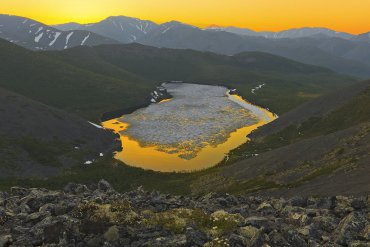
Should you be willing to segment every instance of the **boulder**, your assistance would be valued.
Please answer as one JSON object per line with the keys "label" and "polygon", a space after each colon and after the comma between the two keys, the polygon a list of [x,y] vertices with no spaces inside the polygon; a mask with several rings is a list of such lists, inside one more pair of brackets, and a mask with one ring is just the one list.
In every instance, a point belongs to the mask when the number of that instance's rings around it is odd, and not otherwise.
{"label": "boulder", "polygon": [[0,234],[0,247],[7,247],[11,245],[13,241],[12,237],[11,235],[7,235],[1,236]]}
{"label": "boulder", "polygon": [[341,220],[338,226],[335,230],[333,238],[333,242],[338,243],[336,244],[344,245],[348,246],[352,241],[357,240],[359,235],[364,228],[365,228],[367,221],[367,220],[364,214],[360,212],[353,212],[351,213]]}
{"label": "boulder", "polygon": [[113,191],[114,190],[108,181],[107,181],[103,179],[99,181],[98,185],[98,189],[103,192]]}

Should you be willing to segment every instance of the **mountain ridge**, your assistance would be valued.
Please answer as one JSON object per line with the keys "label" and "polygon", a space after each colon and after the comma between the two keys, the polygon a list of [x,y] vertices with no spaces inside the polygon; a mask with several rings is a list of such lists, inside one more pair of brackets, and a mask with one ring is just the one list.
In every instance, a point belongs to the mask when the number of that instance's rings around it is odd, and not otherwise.
{"label": "mountain ridge", "polygon": [[[175,21],[160,24],[136,18],[121,16],[107,18],[100,22],[87,24],[70,24],[59,26],[59,28],[67,30],[57,40],[64,40],[55,49],[63,49],[71,47],[65,45],[69,37],[74,42],[73,46],[84,44],[92,46],[109,43],[140,43],[145,45],[177,49],[192,49],[200,51],[207,51],[227,55],[233,55],[247,51],[259,51],[281,56],[303,63],[318,65],[329,68],[338,72],[366,79],[370,77],[370,40],[366,34],[350,37],[346,34],[323,28],[309,28],[286,30],[280,34],[267,32],[256,35],[256,32],[245,29],[222,30],[212,29],[204,29]],[[31,42],[38,44],[34,39],[40,39],[40,42],[47,38],[47,34],[41,37],[33,35]],[[48,50],[53,49],[47,45],[54,41],[52,34],[49,41],[41,48]],[[17,43],[27,47],[23,42],[28,42],[29,38]],[[94,36],[97,41],[89,43],[91,39],[89,35]],[[28,29],[21,32],[28,37]],[[33,45],[32,49],[40,49],[40,47]],[[11,38],[13,42],[18,40]],[[108,41],[102,37],[107,37]],[[81,29],[72,32],[75,29]]]}
{"label": "mountain ridge", "polygon": [[60,31],[57,29],[31,19],[15,16],[10,16],[0,15],[0,37],[23,47],[34,50],[60,50],[82,45],[114,44],[118,42],[109,38],[101,36],[92,32],[81,30]]}

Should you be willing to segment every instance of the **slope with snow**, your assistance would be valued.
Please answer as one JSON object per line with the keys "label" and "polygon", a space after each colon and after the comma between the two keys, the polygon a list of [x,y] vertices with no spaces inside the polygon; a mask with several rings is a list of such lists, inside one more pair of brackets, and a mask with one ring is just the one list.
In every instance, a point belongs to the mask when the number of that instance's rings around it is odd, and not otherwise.
{"label": "slope with snow", "polygon": [[122,43],[131,43],[141,38],[155,29],[158,25],[153,22],[136,18],[127,17],[123,16],[114,16],[106,19],[100,22],[88,24],[69,23],[53,26],[56,28],[64,31],[79,30],[83,30],[95,33],[118,41]]}
{"label": "slope with snow", "polygon": [[[62,31],[33,20],[26,18],[16,16],[4,15],[0,15],[0,38],[4,39],[16,44],[32,50],[60,50],[81,45],[87,45],[91,46],[103,44],[114,44],[118,42],[108,38],[98,35],[94,33],[81,30],[67,31],[69,32]],[[74,33],[73,38],[71,33]]]}

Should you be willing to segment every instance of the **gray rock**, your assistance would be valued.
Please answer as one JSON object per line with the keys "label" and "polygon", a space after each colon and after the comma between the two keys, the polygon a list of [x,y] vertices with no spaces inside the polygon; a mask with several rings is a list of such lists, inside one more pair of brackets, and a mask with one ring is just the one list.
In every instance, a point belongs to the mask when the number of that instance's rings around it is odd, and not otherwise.
{"label": "gray rock", "polygon": [[201,231],[190,228],[186,231],[186,235],[187,241],[189,245],[202,246],[208,241],[209,241],[209,239],[205,233]]}
{"label": "gray rock", "polygon": [[5,236],[0,236],[0,247],[6,247],[10,246],[13,242],[12,236],[10,235],[3,235]]}
{"label": "gray rock", "polygon": [[98,184],[98,188],[99,190],[104,192],[113,191],[113,189],[109,183],[110,182],[105,181],[107,180],[101,179],[103,180],[100,180]]}
{"label": "gray rock", "polygon": [[349,245],[353,240],[357,240],[358,236],[363,229],[364,229],[367,222],[367,220],[363,213],[357,212],[352,212],[344,218],[342,219],[334,233],[334,242],[339,244],[342,245]]}
{"label": "gray rock", "polygon": [[[3,203],[0,207],[0,225],[1,247],[11,245],[22,246],[26,243],[31,246],[125,246],[197,246],[210,245],[222,243],[236,246],[299,246],[366,246],[370,241],[370,229],[367,217],[369,210],[369,203],[365,197],[306,198],[297,197],[288,199],[254,196],[243,196],[235,197],[231,195],[211,193],[203,197],[194,198],[183,196],[174,196],[156,191],[148,192],[141,188],[122,194],[115,192],[107,181],[101,180],[98,185],[86,186],[72,183],[64,188],[64,192],[52,191],[44,189],[27,189],[14,187],[12,193],[1,193]],[[223,216],[216,219],[209,217],[217,210],[223,210]],[[133,221],[126,220],[132,213],[136,215]]]}

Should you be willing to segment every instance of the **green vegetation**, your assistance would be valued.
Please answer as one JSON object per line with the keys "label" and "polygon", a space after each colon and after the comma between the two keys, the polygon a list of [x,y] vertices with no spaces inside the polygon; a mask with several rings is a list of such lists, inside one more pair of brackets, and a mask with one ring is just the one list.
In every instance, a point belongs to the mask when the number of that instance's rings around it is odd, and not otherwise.
{"label": "green vegetation", "polygon": [[242,222],[243,218],[240,214],[231,214],[226,212],[222,210],[209,214],[200,209],[194,209],[196,210],[180,208],[179,209],[169,210],[164,212],[156,213],[148,211],[145,212],[147,218],[144,222],[150,226],[155,226],[159,225],[163,227],[167,230],[175,234],[179,234],[184,232],[187,225],[195,225],[199,229],[200,229],[213,237],[219,237],[237,229],[239,224]]}

